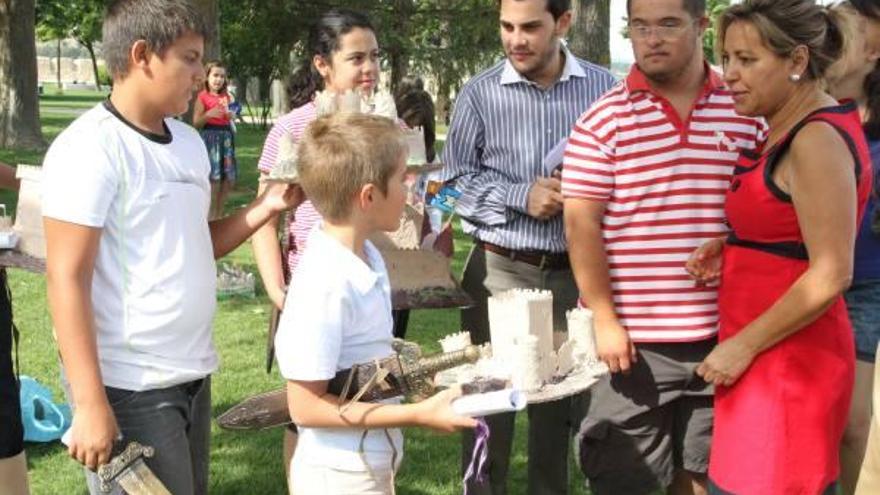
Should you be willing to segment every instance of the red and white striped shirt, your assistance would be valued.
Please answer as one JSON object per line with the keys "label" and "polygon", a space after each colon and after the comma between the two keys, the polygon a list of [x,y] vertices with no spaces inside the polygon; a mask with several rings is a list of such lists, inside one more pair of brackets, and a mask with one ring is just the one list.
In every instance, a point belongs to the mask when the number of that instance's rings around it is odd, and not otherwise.
{"label": "red and white striped shirt", "polygon": [[685,342],[702,340],[716,335],[718,319],[716,288],[698,287],[685,271],[685,262],[694,249],[705,241],[725,235],[724,200],[739,150],[754,149],[764,133],[764,122],[735,114],[731,93],[724,88],[718,75],[706,66],[709,76],[687,120],[683,122],[670,103],[652,90],[644,74],[634,65],[628,77],[595,103],[576,123],[565,152],[562,190],[564,197],[602,201],[607,203],[602,226],[608,260],[614,301],[618,317],[634,342]]}

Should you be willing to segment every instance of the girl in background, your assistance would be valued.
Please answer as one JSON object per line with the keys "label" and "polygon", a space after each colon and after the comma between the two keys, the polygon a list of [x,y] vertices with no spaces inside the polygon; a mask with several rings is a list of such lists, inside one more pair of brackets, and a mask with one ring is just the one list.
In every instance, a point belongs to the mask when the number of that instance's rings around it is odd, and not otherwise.
{"label": "girl in background", "polygon": [[234,100],[228,89],[228,78],[225,66],[220,61],[211,61],[206,66],[206,76],[203,90],[199,93],[195,104],[193,122],[194,126],[201,130],[201,135],[206,145],[211,166],[210,178],[212,190],[212,203],[208,219],[214,219],[222,216],[224,201],[233,187],[238,175],[232,121],[233,114],[228,107]]}

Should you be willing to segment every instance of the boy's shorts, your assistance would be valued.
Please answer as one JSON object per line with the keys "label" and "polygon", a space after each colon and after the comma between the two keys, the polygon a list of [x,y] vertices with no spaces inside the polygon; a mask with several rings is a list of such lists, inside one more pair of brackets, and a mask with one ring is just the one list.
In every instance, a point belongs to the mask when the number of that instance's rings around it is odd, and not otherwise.
{"label": "boy's shorts", "polygon": [[707,473],[713,416],[713,387],[695,373],[695,369],[716,344],[715,339],[692,343],[650,343],[636,344],[638,359],[628,375],[618,373],[605,377],[588,390],[588,410],[575,442],[582,471],[589,480],[593,495],[618,494],[637,495],[650,493],[670,486],[676,470],[680,469],[699,474]]}

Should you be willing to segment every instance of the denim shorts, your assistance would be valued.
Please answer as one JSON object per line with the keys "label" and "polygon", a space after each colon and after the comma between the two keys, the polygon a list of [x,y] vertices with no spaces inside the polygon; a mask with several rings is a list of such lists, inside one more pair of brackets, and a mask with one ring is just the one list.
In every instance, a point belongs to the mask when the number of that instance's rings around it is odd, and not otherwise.
{"label": "denim shorts", "polygon": [[854,330],[856,353],[858,360],[874,364],[877,347],[880,340],[880,279],[869,279],[854,282],[848,291],[844,294],[848,309],[850,319]]}

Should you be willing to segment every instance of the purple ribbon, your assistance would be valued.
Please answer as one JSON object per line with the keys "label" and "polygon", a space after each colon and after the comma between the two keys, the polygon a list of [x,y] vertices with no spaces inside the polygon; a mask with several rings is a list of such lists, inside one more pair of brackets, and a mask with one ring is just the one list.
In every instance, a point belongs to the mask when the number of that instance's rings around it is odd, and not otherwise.
{"label": "purple ribbon", "polygon": [[468,494],[468,482],[473,478],[478,484],[482,484],[486,482],[486,475],[484,471],[484,467],[488,457],[488,441],[490,434],[489,428],[484,418],[478,418],[475,430],[475,441],[470,462],[463,479],[463,487],[464,495]]}

